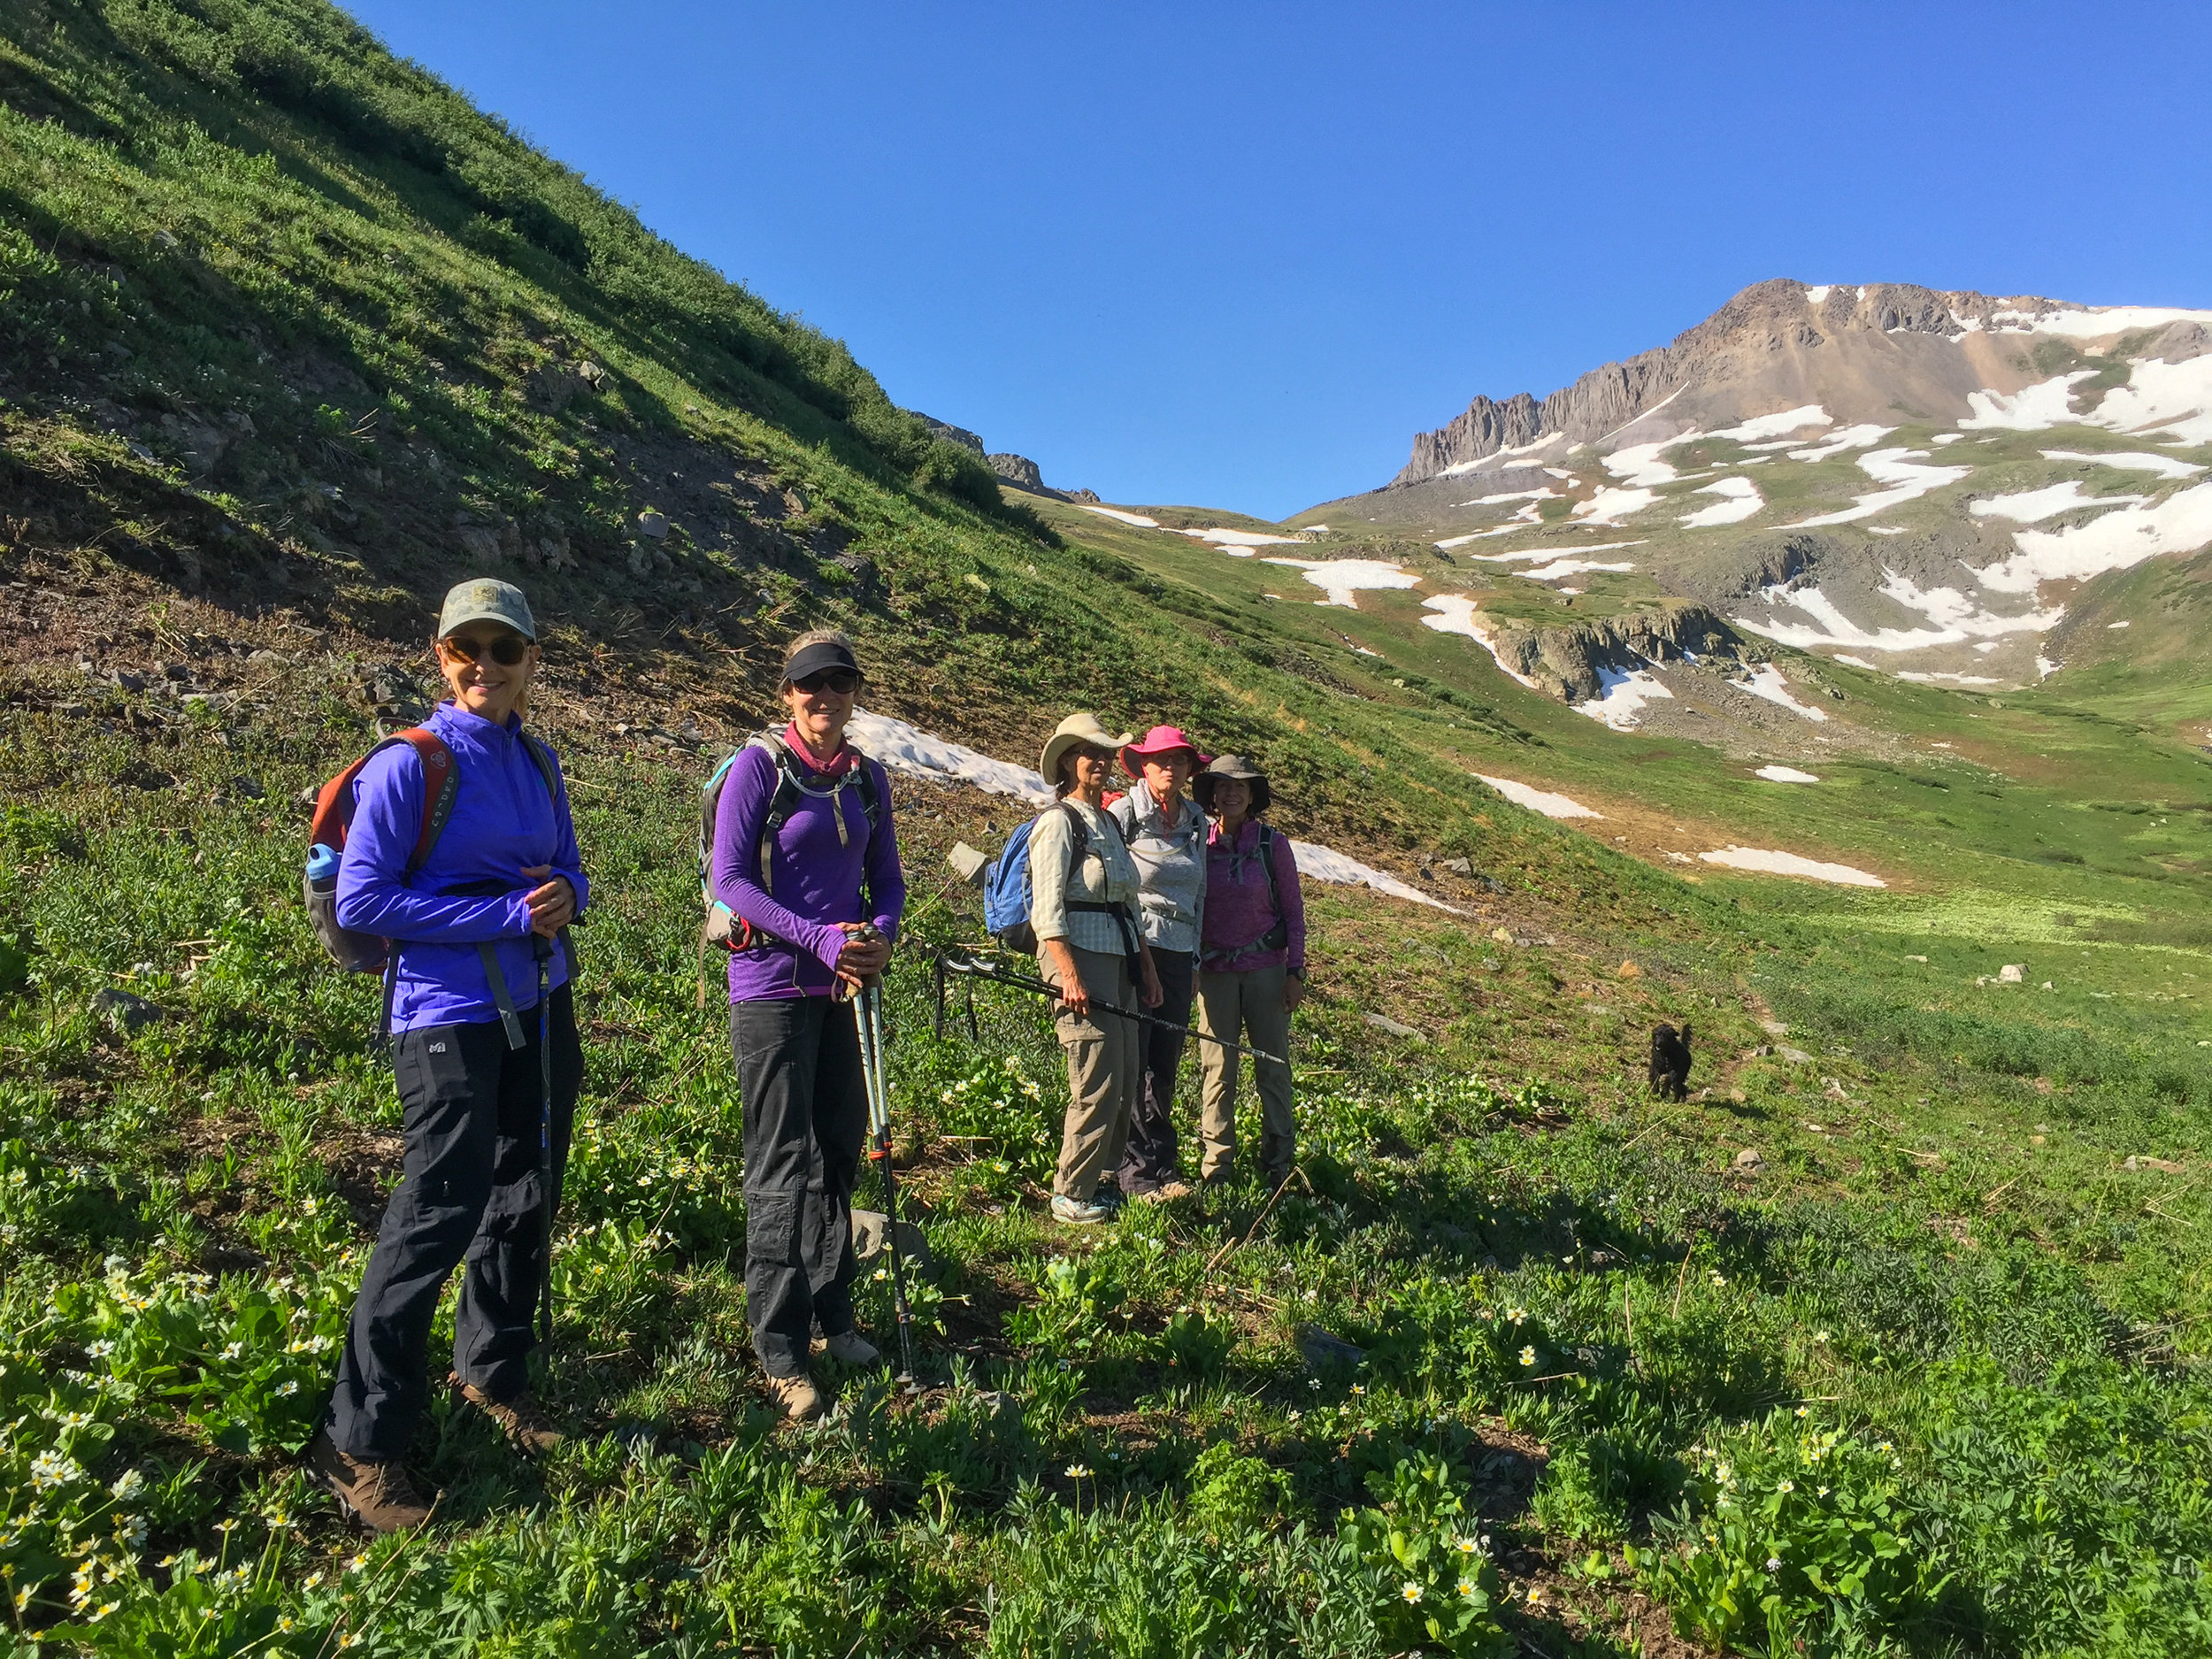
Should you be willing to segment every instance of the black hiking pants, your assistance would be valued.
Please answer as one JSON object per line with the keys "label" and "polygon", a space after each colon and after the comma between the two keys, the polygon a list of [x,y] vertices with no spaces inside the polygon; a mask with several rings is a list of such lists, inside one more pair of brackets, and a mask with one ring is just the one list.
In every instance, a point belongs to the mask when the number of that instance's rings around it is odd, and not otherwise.
{"label": "black hiking pants", "polygon": [[[1177,1077],[1186,1041],[1182,1034],[1146,1024],[1140,1037],[1141,1076],[1118,1176],[1120,1191],[1130,1197],[1149,1193],[1179,1178],[1179,1143],[1171,1110]],[[1164,999],[1153,1013],[1164,1021],[1189,1025],[1194,994],[1195,957],[1192,953],[1153,948],[1152,956]]]}
{"label": "black hiking pants", "polygon": [[742,1101],[747,1259],[745,1272],[749,1317],[762,1367],[772,1376],[793,1378],[806,1371],[815,1325],[827,1337],[854,1329],[850,1286],[857,1266],[851,1241],[851,1202],[866,1125],[866,1102],[854,1006],[825,995],[733,1002],[729,1022]]}
{"label": "black hiking pants", "polygon": [[[454,1371],[496,1400],[511,1400],[526,1386],[526,1357],[536,1341],[533,1324],[546,1266],[541,1205],[541,1079],[535,1005],[520,1012],[526,1047],[510,1050],[501,1021],[415,1029],[396,1034],[392,1046],[405,1137],[403,1180],[388,1202],[353,1312],[328,1420],[337,1449],[359,1458],[387,1460],[402,1456],[428,1398],[427,1349],[435,1310],[447,1278],[465,1262],[456,1317]],[[581,1076],[581,1056],[569,987],[553,991],[547,1009],[553,1057],[553,1164],[557,1202]]]}

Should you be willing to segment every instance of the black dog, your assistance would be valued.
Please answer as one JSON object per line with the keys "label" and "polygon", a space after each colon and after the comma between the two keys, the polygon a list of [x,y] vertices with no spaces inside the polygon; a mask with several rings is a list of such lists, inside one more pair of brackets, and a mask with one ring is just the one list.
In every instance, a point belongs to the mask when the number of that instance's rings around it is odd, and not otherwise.
{"label": "black dog", "polygon": [[1649,1085],[1653,1092],[1663,1098],[1678,1102],[1686,1099],[1686,1086],[1692,1065],[1692,1026],[1686,1022],[1678,1032],[1671,1025],[1660,1024],[1652,1033],[1649,1065]]}

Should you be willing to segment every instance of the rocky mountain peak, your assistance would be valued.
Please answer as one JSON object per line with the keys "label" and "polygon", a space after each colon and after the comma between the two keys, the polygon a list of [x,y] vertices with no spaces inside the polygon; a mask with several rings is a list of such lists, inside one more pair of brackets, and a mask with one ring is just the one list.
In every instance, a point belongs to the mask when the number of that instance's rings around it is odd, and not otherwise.
{"label": "rocky mountain peak", "polygon": [[2092,315],[2038,296],[2004,297],[1899,283],[1809,285],[1791,279],[1773,279],[1748,287],[1667,345],[1594,369],[1540,401],[1525,392],[1501,402],[1479,396],[1447,426],[1416,435],[1409,464],[1391,482],[1401,486],[1438,476],[1500,450],[1525,447],[1552,433],[1601,447],[1624,428],[1678,401],[1666,431],[1640,427],[1634,441],[1665,435],[1699,422],[1722,425],[1816,402],[1841,420],[1867,419],[1907,410],[1934,416],[1965,413],[1970,391],[2016,389],[2024,378],[1994,336],[2032,334],[2044,319]]}

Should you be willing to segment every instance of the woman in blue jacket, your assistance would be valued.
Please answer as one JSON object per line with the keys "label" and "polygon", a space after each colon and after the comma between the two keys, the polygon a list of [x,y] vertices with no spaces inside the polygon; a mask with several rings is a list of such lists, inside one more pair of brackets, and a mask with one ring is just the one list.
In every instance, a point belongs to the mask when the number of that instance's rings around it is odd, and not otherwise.
{"label": "woman in blue jacket", "polygon": [[[428,1399],[427,1343],[444,1281],[463,1263],[451,1382],[462,1402],[485,1412],[520,1450],[541,1453],[560,1439],[530,1393],[525,1364],[546,1265],[537,953],[581,912],[588,896],[564,782],[549,750],[522,733],[522,712],[541,653],[527,600],[511,584],[479,579],[448,594],[434,641],[449,695],[426,724],[449,750],[459,780],[450,814],[422,867],[408,868],[424,823],[425,762],[414,744],[393,743],[363,766],[336,890],[339,925],[392,941],[391,1044],[404,1130],[403,1178],[388,1205],[354,1310],[329,1415],[307,1451],[308,1470],[356,1519],[381,1532],[421,1523],[429,1509],[399,1462]],[[582,1068],[564,949],[549,963],[545,1025],[552,1054],[552,1167],[557,1196]]]}

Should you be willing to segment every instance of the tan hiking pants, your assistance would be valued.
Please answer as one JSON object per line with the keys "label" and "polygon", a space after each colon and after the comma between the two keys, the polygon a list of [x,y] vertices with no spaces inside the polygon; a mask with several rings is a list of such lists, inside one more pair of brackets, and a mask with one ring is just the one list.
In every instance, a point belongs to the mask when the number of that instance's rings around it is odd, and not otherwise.
{"label": "tan hiking pants", "polygon": [[[1198,1026],[1204,1036],[1217,1036],[1287,1057],[1291,1016],[1283,1002],[1287,968],[1280,964],[1248,972],[1218,973],[1201,971],[1197,977]],[[1202,1039],[1197,1048],[1202,1077],[1202,1139],[1203,1150],[1202,1175],[1210,1178],[1227,1171],[1235,1160],[1234,1107],[1243,1056]],[[1270,1061],[1256,1061],[1256,1079],[1262,1109],[1261,1166],[1271,1183],[1287,1176],[1296,1153],[1292,1074],[1287,1065]]]}
{"label": "tan hiking pants", "polygon": [[[1055,1027],[1065,1052],[1070,1094],[1055,1185],[1056,1194],[1089,1202],[1104,1174],[1120,1168],[1142,1073],[1139,1024],[1132,1019],[1095,1012],[1084,1018],[1062,1010]],[[1126,1009],[1137,1007],[1126,956],[1071,947],[1079,980],[1092,998]],[[1058,988],[1058,969],[1052,955],[1040,953],[1044,979]]]}

